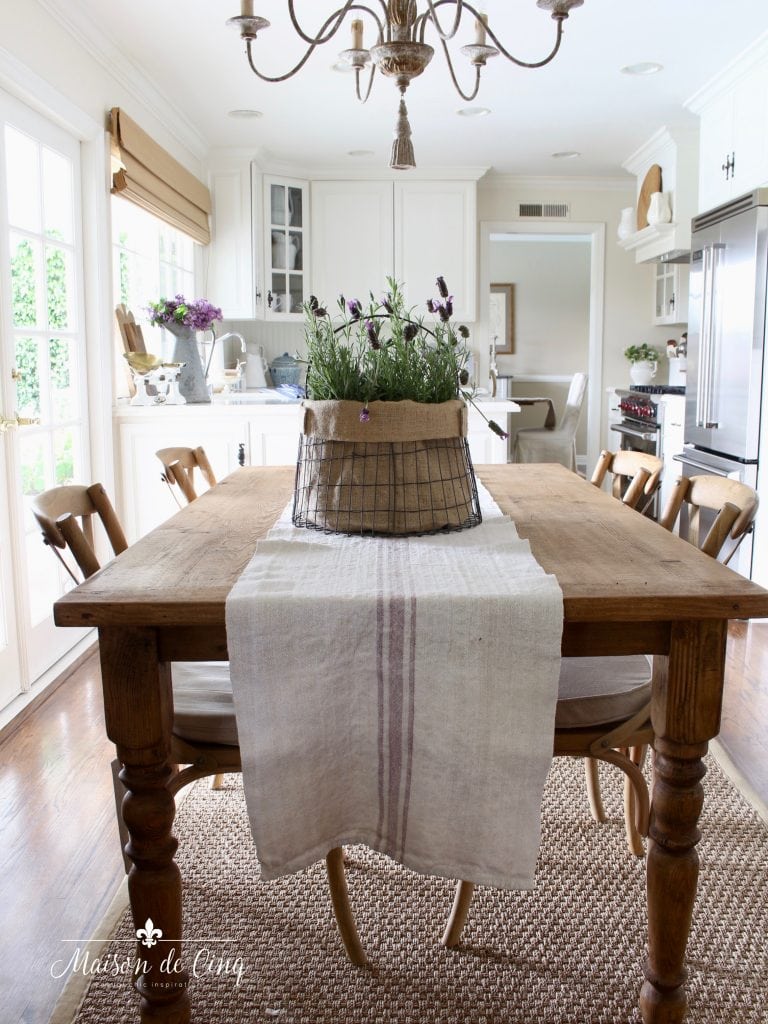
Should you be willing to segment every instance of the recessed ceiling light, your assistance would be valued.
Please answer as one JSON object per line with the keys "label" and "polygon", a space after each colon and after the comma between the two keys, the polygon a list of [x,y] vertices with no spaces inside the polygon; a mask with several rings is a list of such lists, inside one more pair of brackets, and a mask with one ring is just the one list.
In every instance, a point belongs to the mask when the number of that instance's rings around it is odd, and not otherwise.
{"label": "recessed ceiling light", "polygon": [[361,149],[357,150],[348,151],[347,155],[351,157],[366,157],[374,155],[374,151],[370,150]]}
{"label": "recessed ceiling light", "polygon": [[641,76],[651,75],[659,72],[663,70],[663,65],[656,62],[639,62],[639,63],[628,65],[621,68],[621,72],[628,75]]}
{"label": "recessed ceiling light", "polygon": [[262,112],[254,109],[236,109],[228,112],[228,116],[235,119],[247,119],[258,118],[263,116]]}
{"label": "recessed ceiling light", "polygon": [[561,159],[563,160],[579,158],[581,155],[581,153],[577,151],[561,151],[550,154],[553,159]]}
{"label": "recessed ceiling light", "polygon": [[491,113],[491,109],[484,107],[477,106],[473,107],[460,108],[456,112],[459,116],[471,118],[474,117],[479,117],[487,115]]}

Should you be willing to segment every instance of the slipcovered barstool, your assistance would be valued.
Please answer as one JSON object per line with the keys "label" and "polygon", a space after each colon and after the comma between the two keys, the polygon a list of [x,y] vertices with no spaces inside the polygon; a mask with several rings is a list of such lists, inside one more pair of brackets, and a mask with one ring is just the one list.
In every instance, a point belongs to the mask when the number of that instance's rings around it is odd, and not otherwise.
{"label": "slipcovered barstool", "polygon": [[576,450],[575,437],[585,396],[588,378],[584,373],[576,373],[571,382],[562,419],[553,429],[541,428],[523,428],[517,431],[514,449],[513,461],[524,463],[559,463],[574,471],[576,470]]}

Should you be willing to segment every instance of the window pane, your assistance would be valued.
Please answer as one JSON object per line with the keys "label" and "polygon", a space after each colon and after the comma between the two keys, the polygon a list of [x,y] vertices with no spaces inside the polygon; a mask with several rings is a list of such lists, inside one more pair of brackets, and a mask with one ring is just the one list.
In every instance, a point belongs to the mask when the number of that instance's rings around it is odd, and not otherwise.
{"label": "window pane", "polygon": [[12,306],[13,326],[22,327],[33,327],[38,325],[37,290],[38,282],[42,280],[42,269],[41,250],[39,244],[24,238],[12,232],[9,238],[11,262]]}
{"label": "window pane", "polygon": [[40,203],[40,177],[39,146],[33,139],[7,124],[5,130],[7,190],[9,222],[11,226],[39,234],[41,226]]}
{"label": "window pane", "polygon": [[55,486],[73,483],[82,478],[80,443],[80,429],[71,427],[55,431],[54,436],[54,472]]}
{"label": "window pane", "polygon": [[26,535],[26,565],[29,588],[29,610],[31,625],[35,626],[51,615],[52,605],[63,593],[65,589],[71,589],[64,584],[64,571],[52,551],[44,545],[38,526]]}
{"label": "window pane", "polygon": [[71,244],[74,240],[73,234],[74,212],[72,206],[73,197],[72,166],[70,161],[62,155],[44,147],[42,151],[44,232],[48,236]]}
{"label": "window pane", "polygon": [[15,365],[18,375],[15,382],[16,392],[15,410],[23,417],[37,417],[41,415],[40,368],[40,343],[38,339],[27,337],[21,337],[16,339],[15,350]]}
{"label": "window pane", "polygon": [[49,372],[53,422],[57,422],[75,419],[80,413],[77,383],[77,357],[78,347],[72,342],[65,339],[51,339],[49,346]]}
{"label": "window pane", "polygon": [[39,433],[31,432],[25,428],[19,428],[19,455],[21,466],[22,489],[23,495],[34,495],[40,493],[52,484],[52,474],[46,471],[47,438]]}
{"label": "window pane", "polygon": [[46,273],[48,326],[53,329],[65,329],[73,327],[74,287],[71,252],[52,245],[46,245]]}

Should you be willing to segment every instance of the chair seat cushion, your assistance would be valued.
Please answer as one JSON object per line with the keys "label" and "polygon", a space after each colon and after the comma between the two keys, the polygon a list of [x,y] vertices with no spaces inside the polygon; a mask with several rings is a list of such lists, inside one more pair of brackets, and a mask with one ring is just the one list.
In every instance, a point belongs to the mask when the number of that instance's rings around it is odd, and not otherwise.
{"label": "chair seat cushion", "polygon": [[173,662],[172,667],[174,710],[173,731],[175,735],[191,742],[220,744],[228,746],[238,746],[238,738],[229,666],[227,662]]}
{"label": "chair seat cushion", "polygon": [[556,729],[577,728],[601,725],[629,718],[641,710],[650,699],[651,687],[651,659],[643,655],[638,656],[562,658],[555,723]]}

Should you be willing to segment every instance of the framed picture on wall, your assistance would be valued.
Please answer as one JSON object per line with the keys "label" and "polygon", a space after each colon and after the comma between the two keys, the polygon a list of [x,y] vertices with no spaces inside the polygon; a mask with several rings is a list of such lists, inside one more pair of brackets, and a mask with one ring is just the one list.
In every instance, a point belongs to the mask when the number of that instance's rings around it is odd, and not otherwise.
{"label": "framed picture on wall", "polygon": [[514,284],[508,283],[491,283],[490,288],[490,337],[497,337],[496,348],[497,354],[512,354],[515,350],[514,323]]}

